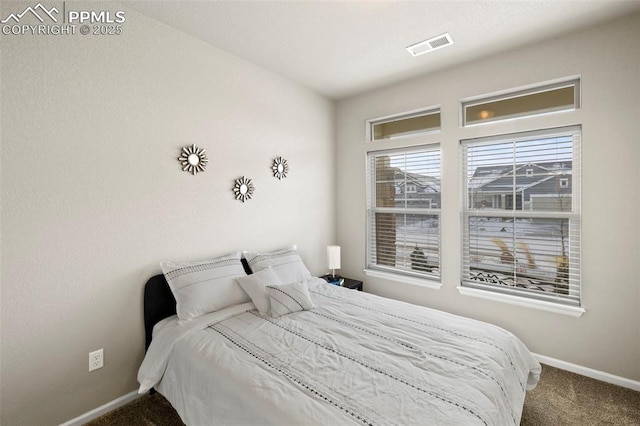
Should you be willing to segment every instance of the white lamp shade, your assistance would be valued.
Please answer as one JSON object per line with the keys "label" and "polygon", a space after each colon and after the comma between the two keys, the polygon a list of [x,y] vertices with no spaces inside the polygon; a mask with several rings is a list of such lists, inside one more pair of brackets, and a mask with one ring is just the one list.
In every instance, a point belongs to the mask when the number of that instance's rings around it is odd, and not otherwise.
{"label": "white lamp shade", "polygon": [[327,265],[328,269],[340,269],[341,265],[340,258],[340,246],[327,246]]}

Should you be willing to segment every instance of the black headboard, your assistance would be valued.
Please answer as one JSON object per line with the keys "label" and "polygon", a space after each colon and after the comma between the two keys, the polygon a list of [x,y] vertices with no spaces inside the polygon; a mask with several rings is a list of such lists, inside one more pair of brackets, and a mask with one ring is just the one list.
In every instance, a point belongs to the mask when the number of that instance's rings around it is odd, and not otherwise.
{"label": "black headboard", "polygon": [[[150,278],[145,285],[143,302],[145,334],[145,350],[148,348],[151,342],[154,325],[165,318],[176,314],[176,301],[166,280],[163,274],[159,274]],[[251,275],[251,271],[246,260],[242,258],[242,264],[246,273]]]}
{"label": "black headboard", "polygon": [[164,276],[161,274],[151,277],[147,282],[144,291],[144,314],[145,336],[145,351],[149,347],[152,337],[153,328],[155,324],[163,319],[176,314],[176,301]]}

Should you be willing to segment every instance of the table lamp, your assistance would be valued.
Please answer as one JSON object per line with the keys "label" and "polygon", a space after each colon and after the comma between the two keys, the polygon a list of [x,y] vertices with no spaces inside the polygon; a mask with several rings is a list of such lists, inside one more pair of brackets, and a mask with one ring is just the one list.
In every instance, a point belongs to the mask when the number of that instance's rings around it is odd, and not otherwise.
{"label": "table lamp", "polygon": [[341,265],[340,258],[340,246],[334,246],[327,246],[327,265],[328,269],[332,270],[332,273],[330,277],[330,281],[335,281],[341,278],[335,274],[335,269],[340,269]]}

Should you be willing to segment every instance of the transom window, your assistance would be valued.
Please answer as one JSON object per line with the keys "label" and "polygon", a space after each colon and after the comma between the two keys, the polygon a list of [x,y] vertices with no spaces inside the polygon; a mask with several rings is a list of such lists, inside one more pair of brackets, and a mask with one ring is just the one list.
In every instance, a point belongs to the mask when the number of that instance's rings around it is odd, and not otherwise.
{"label": "transom window", "polygon": [[367,191],[368,195],[367,224],[367,268],[369,269],[423,278],[440,278],[440,241],[441,165],[439,145],[434,144],[411,148],[369,152],[367,164]]}
{"label": "transom window", "polygon": [[411,136],[440,130],[441,124],[440,111],[438,107],[432,109],[422,110],[414,112],[386,117],[368,121],[368,140],[372,141]]}
{"label": "transom window", "polygon": [[539,85],[533,88],[524,89],[517,91],[512,91],[506,94],[484,96],[478,99],[466,100],[462,102],[462,120],[464,126],[476,124],[529,116],[560,111],[577,109],[580,105],[579,79],[564,82]]}
{"label": "transom window", "polygon": [[462,286],[580,307],[580,147],[581,131],[579,127],[564,128],[466,140],[461,141],[464,204],[463,213]]}

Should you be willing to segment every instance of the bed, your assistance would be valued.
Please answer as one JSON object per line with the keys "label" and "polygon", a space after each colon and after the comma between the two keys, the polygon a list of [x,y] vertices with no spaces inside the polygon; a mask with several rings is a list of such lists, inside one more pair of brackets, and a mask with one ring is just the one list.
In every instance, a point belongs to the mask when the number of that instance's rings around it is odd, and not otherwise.
{"label": "bed", "polygon": [[[174,270],[200,274],[189,282],[176,283],[171,271],[152,277],[145,286],[144,306],[147,352],[139,371],[140,393],[155,389],[168,399],[187,425],[229,424],[292,425],[306,424],[331,425],[367,424],[374,425],[446,424],[473,425],[519,425],[525,394],[538,383],[541,367],[521,341],[508,331],[490,324],[333,285],[309,274],[296,253],[280,251],[278,256],[240,258],[230,274],[228,262],[220,276],[239,274],[224,293],[229,294],[234,284],[263,281],[251,289],[242,285],[244,299],[185,320],[184,299],[178,287],[190,291],[202,281],[203,268],[173,264]],[[265,290],[273,310],[281,296],[283,305],[292,303],[276,313],[264,310]],[[205,299],[196,291],[198,303]],[[250,297],[258,287],[262,293]]]}

